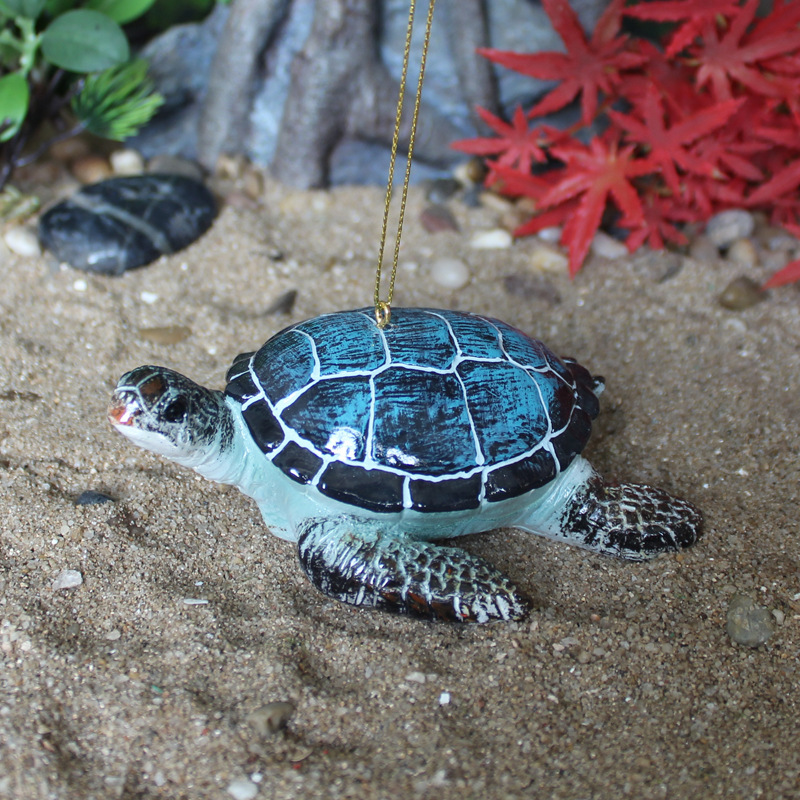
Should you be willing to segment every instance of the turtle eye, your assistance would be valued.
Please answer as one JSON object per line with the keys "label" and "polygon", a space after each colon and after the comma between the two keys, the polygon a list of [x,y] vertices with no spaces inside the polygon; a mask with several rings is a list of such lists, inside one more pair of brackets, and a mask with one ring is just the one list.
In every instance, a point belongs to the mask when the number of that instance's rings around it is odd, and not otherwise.
{"label": "turtle eye", "polygon": [[183,419],[186,415],[188,408],[187,398],[180,396],[169,403],[161,414],[162,418],[167,422],[174,423]]}

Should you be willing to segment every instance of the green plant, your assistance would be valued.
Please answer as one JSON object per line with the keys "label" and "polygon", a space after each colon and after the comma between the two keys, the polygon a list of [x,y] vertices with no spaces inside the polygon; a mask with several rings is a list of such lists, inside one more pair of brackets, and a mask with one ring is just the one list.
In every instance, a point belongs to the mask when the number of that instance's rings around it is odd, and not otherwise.
{"label": "green plant", "polygon": [[[136,132],[153,114],[163,101],[147,78],[145,61],[130,59],[130,49],[126,35],[121,26],[143,15],[155,0],[0,0],[0,162],[0,190],[4,186],[15,168],[32,161],[54,142],[86,130],[106,138],[122,140]],[[53,126],[54,135],[31,154],[23,152],[31,136],[46,120]]]}

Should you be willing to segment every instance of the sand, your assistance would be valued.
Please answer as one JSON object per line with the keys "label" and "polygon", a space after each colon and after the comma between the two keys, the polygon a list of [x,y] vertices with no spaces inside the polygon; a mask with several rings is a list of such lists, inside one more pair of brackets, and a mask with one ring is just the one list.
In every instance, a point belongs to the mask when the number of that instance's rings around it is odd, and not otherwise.
{"label": "sand", "polygon": [[[540,603],[525,622],[456,628],[351,609],[316,594],[298,568],[293,546],[268,534],[252,501],[134,447],[109,429],[104,410],[117,376],[140,363],[162,363],[219,388],[230,360],[291,322],[319,313],[370,304],[382,194],[375,188],[299,194],[270,184],[258,208],[225,208],[211,230],[190,249],[117,279],[88,275],[2,250],[0,300],[0,797],[7,798],[417,798],[800,798],[798,651],[800,647],[800,531],[797,524],[800,431],[800,292],[790,286],[744,312],[725,311],[716,296],[741,268],[651,252],[612,261],[594,257],[573,283],[564,275],[531,271],[532,239],[495,252],[470,249],[469,236],[497,225],[496,212],[452,204],[462,232],[427,233],[419,226],[422,192],[412,192],[395,304],[469,309],[503,318],[606,376],[608,386],[587,456],[607,476],[655,483],[696,503],[706,514],[707,532],[696,548],[640,565],[622,563],[511,530],[471,537],[459,543],[496,563]],[[757,650],[732,643],[725,630],[726,610],[735,593],[748,594],[772,613],[775,631]],[[473,280],[459,291],[440,289],[430,278],[430,264],[443,255],[462,258]],[[254,711],[279,700],[295,706],[284,731],[267,735],[248,720]],[[192,333],[179,343],[160,344],[143,337],[140,328],[185,325]],[[263,314],[281,293],[299,290],[291,314]],[[87,489],[109,493],[116,502],[76,507],[75,497]],[[81,586],[54,590],[53,583],[65,569],[81,572]]]}

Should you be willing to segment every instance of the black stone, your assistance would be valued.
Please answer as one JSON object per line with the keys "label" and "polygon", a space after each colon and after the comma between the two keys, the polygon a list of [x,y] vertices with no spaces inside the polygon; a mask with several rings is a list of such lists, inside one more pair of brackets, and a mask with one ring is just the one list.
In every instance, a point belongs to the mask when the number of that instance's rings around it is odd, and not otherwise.
{"label": "black stone", "polygon": [[39,226],[39,237],[42,245],[60,260],[85,271],[116,275],[149,263],[162,255],[175,252],[189,245],[210,227],[216,214],[216,204],[212,194],[202,183],[183,176],[150,174],[138,176],[114,178],[84,187],[71,198],[57,204],[42,216]]}
{"label": "black stone", "polygon": [[335,461],[330,463],[318,481],[318,488],[321,493],[334,499],[373,511],[388,513],[401,511],[403,507],[403,477],[397,474],[377,469],[369,470]]}
{"label": "black stone", "polygon": [[479,497],[482,486],[482,481],[480,473],[467,478],[456,478],[434,482],[420,479],[410,481],[410,492],[413,509],[427,513],[467,510],[477,508],[480,503]]}
{"label": "black stone", "polygon": [[299,483],[306,484],[310,483],[321,467],[323,463],[321,459],[313,453],[293,442],[289,442],[273,460],[273,464],[293,480]]}
{"label": "black stone", "polygon": [[75,500],[75,504],[79,506],[86,505],[98,505],[110,502],[114,502],[114,498],[104,493],[93,490],[86,490],[79,495]]}

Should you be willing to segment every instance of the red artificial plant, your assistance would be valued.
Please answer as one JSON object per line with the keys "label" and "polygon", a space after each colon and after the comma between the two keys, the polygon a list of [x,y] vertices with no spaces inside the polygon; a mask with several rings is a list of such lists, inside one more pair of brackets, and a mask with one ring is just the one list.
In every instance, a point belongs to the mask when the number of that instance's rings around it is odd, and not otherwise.
{"label": "red artificial plant", "polygon": [[[776,0],[768,16],[756,18],[759,0],[657,0],[625,6],[623,0],[612,0],[588,39],[567,0],[541,0],[554,27],[564,41],[566,51],[526,54],[489,49],[478,50],[483,56],[512,70],[558,84],[525,114],[519,107],[510,124],[482,109],[478,112],[495,135],[457,141],[454,148],[489,159],[488,182],[510,196],[528,196],[536,201],[537,213],[514,233],[523,236],[557,224],[563,226],[561,242],[569,249],[571,276],[579,271],[610,202],[619,211],[619,226],[628,229],[627,247],[632,251],[644,243],[663,248],[664,242],[687,243],[679,224],[705,221],[713,214],[733,207],[760,210],[796,235],[800,229],[800,2]],[[675,24],[660,45],[621,33],[622,16]],[[529,126],[528,120],[556,111],[580,97],[581,123],[564,132],[544,125]],[[772,275],[765,288],[800,280],[800,259]],[[586,146],[574,134],[592,123],[600,123]]]}

